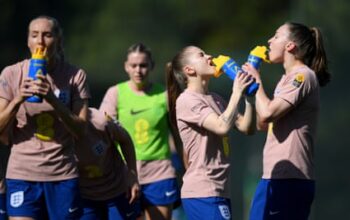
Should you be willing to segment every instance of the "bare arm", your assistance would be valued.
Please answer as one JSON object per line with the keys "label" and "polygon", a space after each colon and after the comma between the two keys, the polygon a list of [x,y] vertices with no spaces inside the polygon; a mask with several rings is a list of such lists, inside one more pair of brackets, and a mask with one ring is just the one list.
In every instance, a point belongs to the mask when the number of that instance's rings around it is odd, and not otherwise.
{"label": "bare arm", "polygon": [[51,89],[50,85],[46,77],[42,75],[37,75],[38,80],[34,81],[35,87],[34,85],[35,94],[42,96],[53,108],[58,116],[62,121],[70,133],[76,137],[76,138],[81,137],[86,133],[86,127],[88,107],[88,100],[86,99],[81,100],[73,102],[72,110],[68,109],[53,93]]}
{"label": "bare arm", "polygon": [[118,126],[118,130],[115,130],[114,135],[113,134],[115,141],[117,141],[119,143],[123,154],[127,165],[129,170],[130,170],[136,175],[137,175],[136,162],[136,156],[133,143],[131,138],[127,131],[123,128],[120,126]]}
{"label": "bare arm", "polygon": [[261,120],[259,115],[256,111],[256,124],[257,130],[262,131],[267,131],[268,129],[268,123],[262,122],[262,120]]}
{"label": "bare arm", "polygon": [[268,98],[265,91],[260,77],[260,73],[253,67],[249,64],[245,64],[244,66],[244,70],[245,70],[256,78],[257,83],[261,84],[260,85],[256,95],[256,109],[258,116],[258,125],[263,128],[266,128],[266,124],[270,122],[272,122],[276,120],[284,115],[293,108],[292,104],[291,104],[285,100],[278,98],[272,99],[272,100]]}
{"label": "bare arm", "polygon": [[208,115],[206,119],[204,120],[203,127],[212,132],[218,135],[226,135],[233,125],[237,119],[237,113],[238,105],[243,93],[247,87],[253,80],[246,74],[239,73],[234,81],[233,92],[231,96],[227,107],[225,111],[220,115],[213,113]]}
{"label": "bare arm", "polygon": [[249,135],[254,134],[255,130],[255,123],[256,119],[255,115],[254,98],[248,97],[246,97],[245,100],[245,109],[244,114],[243,116],[239,114],[235,123],[235,125],[239,131],[247,135]]}
{"label": "bare arm", "polygon": [[54,97],[46,99],[52,106],[59,117],[62,121],[65,126],[76,138],[81,137],[83,137],[86,132],[87,113],[88,107],[88,101],[87,99],[76,102],[73,105],[72,111],[71,111],[60,101],[55,97]]}
{"label": "bare arm", "polygon": [[32,85],[34,81],[29,78],[23,80],[23,82],[19,89],[18,95],[11,100],[12,101],[5,100],[7,99],[0,98],[0,133],[4,132],[4,131],[9,124],[11,120],[13,120],[20,106],[25,100],[28,96],[29,97],[33,95]]}
{"label": "bare arm", "polygon": [[261,123],[267,123],[272,122],[276,120],[284,115],[292,109],[293,107],[290,103],[282,99],[278,98],[271,100],[268,99],[264,91],[260,92],[258,91],[256,100],[256,105],[257,111],[259,115],[259,119]]}
{"label": "bare arm", "polygon": [[140,189],[137,176],[136,159],[136,157],[133,143],[131,138],[127,131],[122,127],[118,125],[118,129],[114,129],[111,131],[114,131],[112,136],[115,141],[119,142],[123,156],[124,156],[128,169],[128,173],[129,189],[128,193],[129,203],[135,202],[138,197],[139,197]]}
{"label": "bare arm", "polygon": [[9,102],[10,101],[0,98],[0,133],[4,132],[7,126],[8,126],[10,122],[15,116],[22,102],[21,101],[17,99],[13,99],[13,100]]}

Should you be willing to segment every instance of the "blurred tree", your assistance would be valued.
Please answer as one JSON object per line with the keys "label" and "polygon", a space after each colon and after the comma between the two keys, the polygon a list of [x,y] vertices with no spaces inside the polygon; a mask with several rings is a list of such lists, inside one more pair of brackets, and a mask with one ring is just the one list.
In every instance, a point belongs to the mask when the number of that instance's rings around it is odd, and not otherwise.
{"label": "blurred tree", "polygon": [[305,22],[310,25],[320,27],[324,34],[327,52],[330,63],[330,69],[332,74],[332,79],[331,83],[321,90],[321,111],[318,138],[315,151],[316,155],[316,173],[317,183],[316,188],[317,192],[314,208],[314,219],[350,219],[349,207],[346,195],[350,195],[350,177],[347,173],[349,149],[350,144],[350,140],[346,138],[347,134],[347,127],[350,120],[349,109],[350,98],[348,89],[350,77],[348,73],[348,60],[350,52],[350,47],[348,41],[348,37],[350,33],[347,22],[350,21],[350,13],[349,15],[350,2],[346,0],[312,0],[304,1],[298,0],[292,7],[291,14],[301,22]]}
{"label": "blurred tree", "polygon": [[[88,0],[84,1],[64,0],[59,1],[53,0],[0,0],[0,49],[0,69],[29,56],[26,44],[26,35],[28,23],[33,17],[43,14],[54,16],[60,21],[64,29],[66,55],[69,60],[87,70],[93,97],[90,104],[97,107],[107,87],[127,78],[123,70],[123,63],[126,50],[131,44],[142,41],[152,49],[155,57],[156,65],[152,78],[162,82],[164,78],[164,66],[182,47],[192,44],[199,46],[214,56],[221,54],[232,56],[240,63],[244,63],[248,53],[254,46],[266,44],[276,28],[287,20],[296,21],[320,27],[324,33],[333,79],[330,85],[321,90],[321,115],[320,126],[316,149],[317,193],[313,217],[318,220],[334,218],[343,219],[350,219],[346,207],[349,193],[350,179],[345,170],[350,143],[346,136],[346,123],[350,121],[349,106],[347,62],[350,47],[348,43],[349,30],[346,25],[349,18],[350,1],[344,0],[302,0],[292,1],[264,0],[219,0],[215,1],[207,0],[135,0],[127,1],[105,0]],[[248,138],[233,133],[232,144],[232,198],[234,219],[243,219],[247,217],[241,210],[248,210],[251,197],[254,191],[256,182],[261,176],[261,153],[265,137],[262,133]],[[267,82],[267,90],[271,95],[275,84],[283,70],[273,65],[262,65],[263,80]],[[223,76],[218,79],[213,79],[211,87],[226,98],[233,84]]]}

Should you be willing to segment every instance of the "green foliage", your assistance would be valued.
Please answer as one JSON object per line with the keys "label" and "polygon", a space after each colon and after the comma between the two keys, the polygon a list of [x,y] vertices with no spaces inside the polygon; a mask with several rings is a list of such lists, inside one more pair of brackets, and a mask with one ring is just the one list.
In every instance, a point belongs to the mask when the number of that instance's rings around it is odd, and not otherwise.
{"label": "green foliage", "polygon": [[[245,4],[241,1],[234,2],[225,0],[221,1],[131,1],[127,3],[113,0],[107,0],[97,7],[91,2],[87,3],[79,18],[72,21],[69,26],[71,32],[67,37],[67,46],[70,58],[77,63],[81,63],[88,71],[90,78],[95,78],[94,82],[104,83],[113,80],[122,80],[127,77],[123,73],[123,63],[126,49],[133,43],[142,41],[153,49],[157,64],[154,79],[162,82],[165,63],[170,60],[175,53],[183,47],[192,44],[199,46],[211,53],[218,54],[222,51],[230,54],[234,51],[249,50],[258,43],[266,43],[266,35],[277,25],[277,20],[281,19],[280,11],[286,11],[281,3],[274,8],[279,8],[277,17],[272,13],[266,13],[269,9],[268,5],[260,1],[249,1]],[[266,22],[256,25],[263,18]],[[269,21],[273,25],[265,25]],[[94,11],[89,10],[94,7]]]}
{"label": "green foliage", "polygon": [[[107,87],[127,78],[123,68],[126,50],[132,43],[143,42],[151,48],[156,62],[156,67],[151,76],[153,80],[164,82],[164,65],[183,47],[189,45],[197,45],[210,54],[216,55],[223,54],[231,56],[240,63],[244,63],[248,53],[255,45],[266,45],[276,28],[287,20],[301,22],[311,26],[320,27],[323,33],[333,79],[330,85],[321,90],[321,112],[318,141],[315,151],[317,156],[316,166],[318,183],[318,191],[313,219],[350,219],[346,209],[347,199],[344,194],[350,194],[350,180],[345,169],[350,143],[345,137],[349,120],[349,95],[348,88],[349,76],[347,68],[350,47],[348,42],[349,30],[347,23],[350,19],[350,2],[346,0],[300,0],[294,1],[264,0],[132,0],[128,1],[112,0],[91,0],[81,1],[67,0],[55,1],[33,0],[29,1],[13,0],[2,0],[0,4],[0,49],[0,69],[29,55],[26,45],[26,35],[28,23],[32,18],[41,14],[51,15],[58,18],[64,28],[65,50],[69,61],[87,70],[93,97],[91,101],[93,106],[98,106]],[[234,219],[243,219],[242,209],[248,209],[253,188],[254,182],[260,176],[261,152],[264,140],[263,135],[259,134],[245,139],[238,135],[233,138],[235,142],[233,159],[235,181],[233,183],[233,195]],[[268,91],[271,95],[275,84],[283,72],[282,67],[273,65],[263,65],[261,71]],[[223,76],[212,80],[212,89],[225,97],[231,90],[232,83]]]}

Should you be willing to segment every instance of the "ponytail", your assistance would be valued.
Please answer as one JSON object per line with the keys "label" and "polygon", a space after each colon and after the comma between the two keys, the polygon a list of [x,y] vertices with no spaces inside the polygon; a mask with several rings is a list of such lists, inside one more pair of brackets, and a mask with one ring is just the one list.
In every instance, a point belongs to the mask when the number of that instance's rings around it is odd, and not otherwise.
{"label": "ponytail", "polygon": [[183,91],[180,85],[177,81],[173,70],[172,63],[170,62],[169,61],[166,65],[166,83],[168,96],[168,100],[169,112],[170,122],[174,128],[177,128],[176,115],[176,100],[182,91]]}
{"label": "ponytail", "polygon": [[311,62],[311,67],[315,72],[317,76],[319,83],[321,87],[325,86],[326,84],[330,82],[331,75],[328,71],[328,62],[323,44],[323,41],[321,33],[319,29],[313,26],[310,30],[315,40],[315,54]]}
{"label": "ponytail", "polygon": [[192,47],[190,46],[184,48],[179,52],[177,54],[172,60],[172,61],[166,64],[166,82],[168,94],[168,99],[169,111],[170,121],[173,127],[177,129],[176,114],[176,100],[185,88],[187,85],[187,76],[183,73],[182,69],[183,67],[187,62],[186,58],[188,50],[188,49]]}
{"label": "ponytail", "polygon": [[330,80],[331,76],[328,70],[328,62],[325,51],[324,47],[321,33],[319,29],[315,27],[309,28],[303,24],[295,23],[285,23],[288,25],[290,32],[289,38],[295,42],[297,46],[297,50],[295,53],[296,58],[300,60],[314,71],[317,77],[320,86],[322,87],[326,85]]}

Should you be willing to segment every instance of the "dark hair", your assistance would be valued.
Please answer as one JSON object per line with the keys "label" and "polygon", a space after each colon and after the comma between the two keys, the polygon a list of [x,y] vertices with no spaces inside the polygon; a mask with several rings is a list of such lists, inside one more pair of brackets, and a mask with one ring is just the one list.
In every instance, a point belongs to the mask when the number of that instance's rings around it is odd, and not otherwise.
{"label": "dark hair", "polygon": [[41,15],[37,17],[33,19],[32,19],[29,25],[35,20],[40,19],[46,19],[52,22],[53,24],[52,31],[56,39],[57,43],[57,53],[60,59],[64,60],[64,55],[63,38],[63,30],[60,24],[57,19],[54,18],[46,15]]}
{"label": "dark hair", "polygon": [[187,62],[186,55],[187,52],[190,47],[186,47],[179,51],[170,63],[169,61],[166,65],[166,83],[168,95],[169,114],[171,123],[175,128],[177,127],[176,118],[176,100],[181,93],[184,89],[187,84],[187,78],[182,69]]}
{"label": "dark hair", "polygon": [[152,53],[150,49],[145,45],[142,43],[137,43],[130,46],[127,51],[126,57],[125,61],[126,60],[128,59],[128,55],[135,52],[142,53],[146,54],[149,60],[151,65],[151,69],[153,69],[155,65],[154,61],[152,57]]}
{"label": "dark hair", "polygon": [[302,24],[290,22],[285,23],[289,28],[290,33],[289,38],[294,41],[297,46],[297,49],[295,54],[297,59],[299,59],[315,71],[318,80],[321,87],[326,85],[330,80],[331,76],[328,70],[328,63],[321,33],[319,29],[315,27],[310,28]]}

